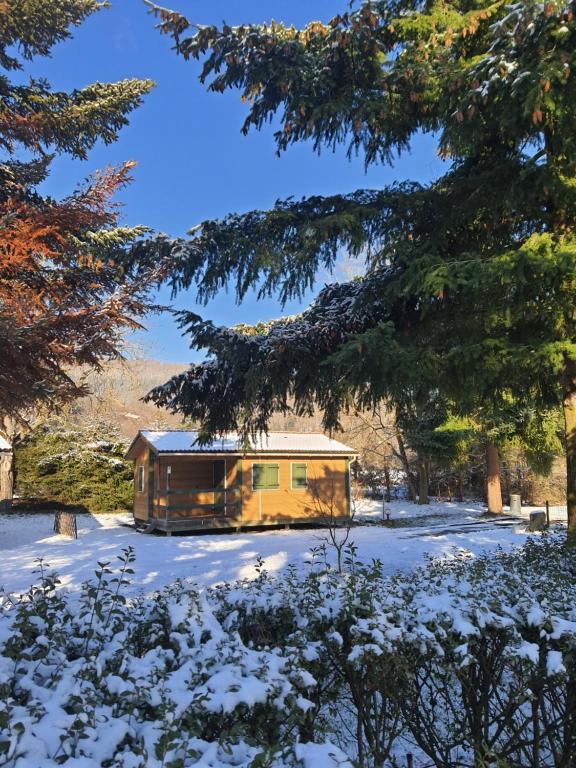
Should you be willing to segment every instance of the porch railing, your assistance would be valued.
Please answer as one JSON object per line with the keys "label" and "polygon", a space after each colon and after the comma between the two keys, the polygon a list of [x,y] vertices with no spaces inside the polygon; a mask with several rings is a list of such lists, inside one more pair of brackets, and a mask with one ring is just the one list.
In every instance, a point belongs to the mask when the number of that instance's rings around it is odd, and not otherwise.
{"label": "porch railing", "polygon": [[[173,512],[189,512],[191,516],[198,517],[206,516],[215,517],[236,517],[240,511],[241,499],[241,486],[236,485],[225,488],[183,488],[155,491],[153,506],[154,516],[160,519],[170,520]],[[193,497],[202,496],[212,493],[213,497],[211,501],[197,501]],[[192,498],[180,501],[184,495]],[[178,515],[176,519],[181,519],[186,516]],[[161,503],[164,498],[166,503]]]}

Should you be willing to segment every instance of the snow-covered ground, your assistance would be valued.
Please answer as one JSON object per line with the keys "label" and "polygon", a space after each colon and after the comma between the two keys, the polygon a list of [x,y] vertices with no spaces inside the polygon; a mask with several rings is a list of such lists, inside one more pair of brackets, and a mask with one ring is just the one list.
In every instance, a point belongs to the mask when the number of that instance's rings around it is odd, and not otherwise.
{"label": "snow-covered ground", "polygon": [[[355,516],[358,521],[369,520],[383,520],[383,507],[390,512],[390,520],[395,521],[405,520],[410,521],[416,518],[430,517],[436,519],[443,517],[450,518],[452,522],[459,519],[463,521],[471,515],[476,516],[486,513],[486,507],[481,503],[460,503],[443,501],[431,502],[425,505],[419,505],[405,501],[398,501],[384,502],[365,499],[361,499],[356,504],[356,512]],[[567,514],[566,507],[558,506],[550,506],[550,513],[551,522],[565,522]],[[531,511],[545,511],[545,506],[530,506],[522,505],[520,517],[528,520]],[[510,515],[509,507],[504,507],[504,517]]]}
{"label": "snow-covered ground", "polygon": [[[303,529],[166,537],[140,534],[130,527],[131,515],[78,516],[79,539],[73,540],[52,534],[53,514],[33,514],[29,515],[0,515],[0,585],[8,591],[23,591],[34,581],[35,560],[41,556],[60,575],[63,585],[74,589],[93,575],[97,561],[114,561],[124,547],[133,546],[136,555],[134,588],[149,592],[179,578],[188,579],[202,586],[254,576],[256,559],[260,556],[269,572],[278,573],[290,563],[303,566],[310,557],[310,550],[328,537],[323,529]],[[527,535],[523,524],[515,522],[505,515],[499,522],[485,518],[480,504],[439,503],[423,506],[397,501],[386,505],[398,527],[385,527],[373,524],[382,517],[382,503],[364,500],[359,504],[357,522],[368,521],[355,527],[351,535],[361,560],[381,559],[388,573],[411,568],[422,562],[426,556],[450,556],[460,550],[476,554],[500,546],[508,548],[522,543]]]}

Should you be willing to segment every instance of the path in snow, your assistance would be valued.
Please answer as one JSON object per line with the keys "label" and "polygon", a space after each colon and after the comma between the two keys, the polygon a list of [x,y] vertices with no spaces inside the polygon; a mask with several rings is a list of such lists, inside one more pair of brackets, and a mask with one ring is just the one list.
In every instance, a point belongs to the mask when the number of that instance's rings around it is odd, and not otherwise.
{"label": "path in snow", "polygon": [[[60,575],[63,585],[73,589],[92,576],[98,560],[114,561],[124,547],[131,545],[136,553],[134,590],[153,591],[181,577],[202,585],[255,576],[255,560],[261,556],[269,572],[280,572],[290,563],[305,567],[311,548],[319,545],[328,535],[321,529],[300,529],[257,532],[164,537],[139,534],[126,525],[131,522],[131,515],[78,516],[79,539],[71,540],[52,534],[53,514],[33,514],[29,515],[0,515],[0,585],[8,591],[23,591],[34,581],[35,559],[41,556]],[[420,507],[407,502],[391,502],[391,520],[421,523],[421,527],[402,526],[392,528],[371,524],[357,525],[350,536],[358,548],[358,557],[365,562],[379,558],[388,573],[411,568],[423,562],[427,554],[435,556],[451,556],[457,551],[475,554],[501,546],[508,549],[525,541],[525,525],[507,517],[497,521],[482,517],[483,507],[473,504],[440,503]],[[381,515],[381,503],[364,501],[357,517],[375,522]]]}

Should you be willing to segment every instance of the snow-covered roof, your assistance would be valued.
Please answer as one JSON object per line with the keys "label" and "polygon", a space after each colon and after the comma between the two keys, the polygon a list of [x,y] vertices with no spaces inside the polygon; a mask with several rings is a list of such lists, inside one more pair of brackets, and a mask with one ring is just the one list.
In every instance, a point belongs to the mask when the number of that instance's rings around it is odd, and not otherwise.
{"label": "snow-covered roof", "polygon": [[10,444],[5,438],[0,435],[0,451],[10,451],[12,450],[12,446]]}
{"label": "snow-covered roof", "polygon": [[[267,435],[263,434],[253,441],[248,452],[270,453],[338,453],[348,455],[353,455],[357,452],[350,447],[321,433],[271,432]],[[204,445],[197,444],[197,431],[152,431],[144,430],[139,433],[158,453],[242,453],[246,452],[239,436],[235,433],[229,433]]]}

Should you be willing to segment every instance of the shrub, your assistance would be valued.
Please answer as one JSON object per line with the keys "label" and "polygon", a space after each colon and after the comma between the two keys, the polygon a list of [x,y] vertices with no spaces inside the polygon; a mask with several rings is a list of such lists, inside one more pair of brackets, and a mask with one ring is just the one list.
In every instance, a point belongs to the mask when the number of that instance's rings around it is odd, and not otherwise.
{"label": "shrub", "polygon": [[557,537],[543,537],[512,553],[431,563],[411,573],[385,577],[380,562],[359,566],[353,546],[348,548],[344,574],[329,569],[322,547],[313,552],[307,574],[290,567],[280,578],[269,575],[260,564],[257,579],[199,591],[180,582],[151,597],[126,598],[125,589],[132,573],[133,553],[126,549],[115,571],[102,562],[80,595],[62,593],[42,563],[39,584],[20,598],[4,597],[0,619],[0,760],[10,768],[63,765],[107,768],[280,767],[321,768],[392,768],[405,763],[405,752],[414,752],[419,765],[514,768],[571,768],[576,754],[576,567],[573,550]]}
{"label": "shrub", "polygon": [[62,426],[51,421],[34,429],[15,445],[16,487],[18,495],[51,503],[57,503],[81,507],[93,513],[130,509],[132,505],[133,489],[133,472],[131,464],[124,459],[126,444],[118,434],[107,425],[91,424],[83,428],[76,426]]}
{"label": "shrub", "polygon": [[205,597],[179,583],[150,598],[125,599],[124,589],[132,572],[133,552],[125,549],[115,572],[107,563],[99,563],[93,581],[84,585],[79,598],[57,591],[58,579],[40,562],[40,583],[15,601],[4,598],[0,634],[0,763],[20,768],[34,764],[48,768],[62,764],[132,768],[179,768],[200,763],[204,766],[243,765],[266,766],[311,764],[317,752],[345,757],[327,744],[290,746],[291,737],[310,705],[305,691],[315,682],[280,648],[248,648],[234,630],[227,630],[218,622]]}

